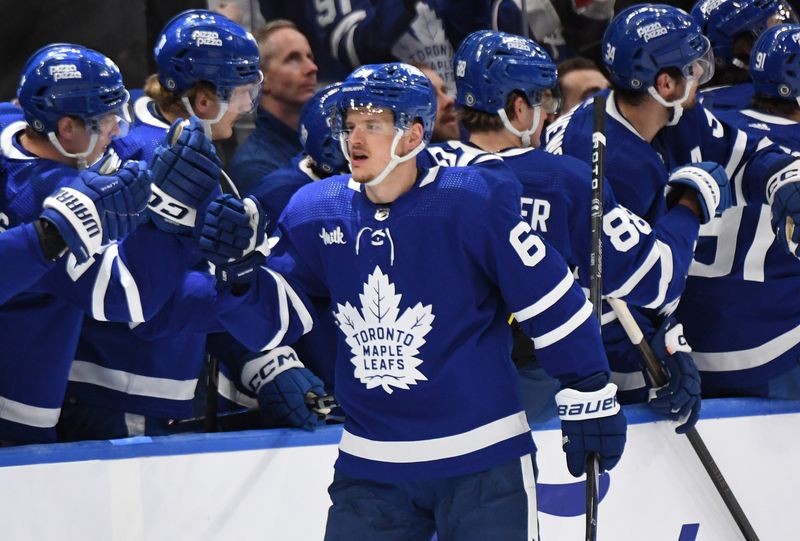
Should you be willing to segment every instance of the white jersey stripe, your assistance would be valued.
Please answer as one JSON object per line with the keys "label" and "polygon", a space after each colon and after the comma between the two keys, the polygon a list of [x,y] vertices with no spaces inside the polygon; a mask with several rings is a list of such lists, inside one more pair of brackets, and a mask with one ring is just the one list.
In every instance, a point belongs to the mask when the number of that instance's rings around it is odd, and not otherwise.
{"label": "white jersey stripe", "polygon": [[569,270],[565,277],[548,293],[533,304],[521,310],[514,313],[515,318],[520,322],[525,321],[543,312],[552,306],[565,295],[575,280]]}
{"label": "white jersey stripe", "polygon": [[85,361],[74,360],[70,369],[69,380],[74,382],[91,384],[132,395],[173,400],[191,400],[194,396],[198,378],[183,380],[146,376],[106,367]]}
{"label": "white jersey stripe", "polygon": [[46,408],[34,406],[15,401],[0,395],[0,418],[17,423],[39,428],[53,428],[57,424],[60,414],[60,408]]}
{"label": "white jersey stripe", "polygon": [[339,446],[341,451],[354,456],[370,460],[394,463],[409,463],[439,460],[461,456],[483,449],[530,431],[525,413],[519,412],[460,434],[426,440],[404,441],[377,441],[354,435],[345,429]]}
{"label": "white jersey stripe", "polygon": [[558,327],[540,336],[533,338],[536,349],[542,349],[551,345],[559,341],[567,336],[577,328],[592,315],[593,311],[592,305],[587,300],[583,306],[567,321]]}
{"label": "white jersey stripe", "polygon": [[763,366],[788,351],[800,342],[800,324],[792,329],[756,347],[744,350],[717,352],[704,352],[693,350],[691,355],[700,371],[719,372],[733,372]]}

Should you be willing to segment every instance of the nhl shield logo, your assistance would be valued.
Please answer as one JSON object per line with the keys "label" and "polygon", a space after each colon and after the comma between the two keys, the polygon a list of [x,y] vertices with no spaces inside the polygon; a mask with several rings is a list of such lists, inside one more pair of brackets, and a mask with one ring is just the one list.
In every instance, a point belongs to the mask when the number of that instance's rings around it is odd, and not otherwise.
{"label": "nhl shield logo", "polygon": [[424,362],[417,357],[420,347],[426,343],[425,337],[431,329],[434,318],[431,305],[424,306],[420,303],[405,309],[401,316],[399,306],[402,295],[396,293],[394,284],[377,266],[364,285],[363,293],[358,296],[362,306],[360,310],[348,303],[342,305],[337,303],[336,320],[351,349],[351,362],[354,366],[354,375],[369,389],[380,387],[390,395],[396,388],[408,390],[410,385],[415,385],[420,381],[427,381],[426,376],[417,369]]}

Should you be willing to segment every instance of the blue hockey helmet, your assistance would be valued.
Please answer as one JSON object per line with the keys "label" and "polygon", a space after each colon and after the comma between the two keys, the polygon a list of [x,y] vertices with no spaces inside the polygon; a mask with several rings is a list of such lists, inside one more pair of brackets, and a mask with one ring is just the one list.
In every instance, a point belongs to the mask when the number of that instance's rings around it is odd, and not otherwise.
{"label": "blue hockey helmet", "polygon": [[547,112],[556,112],[557,104],[546,91],[556,86],[556,67],[547,52],[533,40],[504,32],[485,30],[480,30],[470,34],[460,45],[454,57],[457,92],[456,100],[459,105],[493,114],[505,108],[508,96],[515,90],[524,94],[531,106],[543,105]]}
{"label": "blue hockey helmet", "polygon": [[416,67],[400,62],[366,65],[358,68],[349,75],[341,85],[339,102],[334,118],[334,136],[339,139],[344,133],[344,126],[347,109],[362,108],[385,109],[393,112],[395,125],[399,130],[406,130],[418,119],[423,125],[423,139],[425,143],[429,142],[433,132],[436,114],[436,94],[429,79]]}
{"label": "blue hockey helmet", "polygon": [[734,41],[736,37],[745,32],[752,32],[754,36],[758,36],[769,26],[771,21],[781,22],[785,17],[789,17],[791,12],[780,0],[701,0],[694,5],[691,13],[711,42],[714,52],[715,58],[730,62],[734,60]]}
{"label": "blue hockey helmet", "polygon": [[246,29],[222,15],[207,10],[198,9],[182,12],[169,21],[162,30],[154,49],[159,81],[169,91],[180,96],[199,82],[204,81],[214,85],[218,98],[227,103],[236,100],[244,86],[247,101],[239,108],[245,112],[254,108],[260,95],[263,78],[259,63],[259,52],[256,40]]}
{"label": "blue hockey helmet", "polygon": [[[119,119],[127,119],[128,92],[125,88],[120,70],[114,62],[100,53],[79,45],[63,43],[56,43],[41,48],[30,57],[23,68],[17,91],[17,96],[27,122],[34,130],[43,133],[56,133],[59,119],[66,116],[73,116],[82,119],[91,131],[98,131],[101,118],[111,113],[116,113]],[[128,126],[123,122],[119,125],[122,131]]]}
{"label": "blue hockey helmet", "polygon": [[754,86],[755,92],[786,99],[800,99],[800,25],[792,24],[786,24],[773,27],[765,31],[756,41],[751,52],[750,71]]}
{"label": "blue hockey helmet", "polygon": [[335,83],[318,90],[304,105],[300,114],[300,139],[306,153],[327,173],[331,173],[346,170],[347,162],[342,152],[339,143],[333,139],[331,126],[334,112],[339,99],[341,83]]}
{"label": "blue hockey helmet", "polygon": [[[687,13],[676,7],[660,4],[642,4],[628,7],[616,15],[605,31],[602,48],[603,60],[613,83],[623,88],[643,91],[653,86],[657,75],[663,69],[673,67],[679,69],[687,79],[695,81],[698,86],[710,80],[714,71],[713,54],[708,38],[704,36],[698,23]],[[703,71],[698,78],[698,67]]]}

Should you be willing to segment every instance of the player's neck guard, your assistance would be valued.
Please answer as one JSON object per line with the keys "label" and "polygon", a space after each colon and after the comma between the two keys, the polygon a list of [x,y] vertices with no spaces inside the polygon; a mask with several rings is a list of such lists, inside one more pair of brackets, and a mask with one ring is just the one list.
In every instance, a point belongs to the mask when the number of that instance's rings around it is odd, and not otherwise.
{"label": "player's neck guard", "polygon": [[499,109],[497,113],[506,129],[515,136],[520,137],[523,147],[530,147],[532,142],[531,137],[535,132],[541,118],[541,106],[535,106],[531,126],[529,129],[521,131],[514,127],[511,123],[504,109]]}
{"label": "player's neck guard", "polygon": [[681,98],[668,102],[661,96],[653,86],[648,87],[648,92],[658,103],[667,108],[672,108],[672,114],[670,119],[667,123],[667,126],[675,126],[680,120],[684,110],[682,105],[688,98],[696,82],[694,78],[686,78],[687,82],[684,94]]}
{"label": "player's neck guard", "polygon": [[[413,158],[423,150],[426,145],[422,142],[418,145],[407,154],[401,157],[396,155],[396,148],[404,132],[399,128],[395,128],[395,132],[390,151],[390,161],[378,175],[371,181],[364,183],[365,186],[372,187],[379,185],[396,167],[396,166]],[[351,160],[347,146],[347,141],[343,137],[340,141],[340,147],[349,165]]]}
{"label": "player's neck guard", "polygon": [[204,128],[205,135],[211,140],[213,140],[211,130],[212,125],[217,124],[228,110],[229,104],[227,101],[218,101],[220,108],[215,118],[211,119],[202,119],[194,112],[188,97],[182,97],[181,100],[183,104],[190,116],[196,116],[201,122]]}
{"label": "player's neck guard", "polygon": [[67,152],[61,144],[56,135],[55,132],[48,132],[47,135],[49,140],[59,153],[65,157],[68,158],[77,160],[77,168],[80,170],[86,169],[88,156],[94,151],[98,140],[99,134],[95,132],[91,133],[89,144],[84,152],[72,153]]}

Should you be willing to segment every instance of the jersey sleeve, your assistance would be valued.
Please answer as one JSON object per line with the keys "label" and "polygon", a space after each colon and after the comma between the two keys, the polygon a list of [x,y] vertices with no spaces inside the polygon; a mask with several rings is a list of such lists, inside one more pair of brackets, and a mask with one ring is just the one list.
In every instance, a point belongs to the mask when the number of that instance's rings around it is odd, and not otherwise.
{"label": "jersey sleeve", "polygon": [[416,13],[412,10],[406,8],[406,2],[379,2],[374,4],[368,0],[352,0],[348,3],[349,8],[343,8],[341,2],[322,2],[307,0],[312,6],[313,18],[320,42],[328,45],[334,57],[350,69],[366,64],[385,62],[393,57],[391,50],[396,41],[408,28]]}
{"label": "jersey sleeve", "polygon": [[[563,259],[554,248],[532,231],[530,225],[520,219],[519,194],[511,181],[497,177],[488,179],[493,188],[492,196],[478,220],[474,213],[464,213],[476,242],[471,245],[475,252],[471,254],[498,286],[504,300],[522,328],[533,340],[537,355],[545,369],[565,385],[598,372],[608,373],[608,366],[600,337],[599,324],[592,314],[592,307]],[[481,173],[491,176],[489,170]]]}
{"label": "jersey sleeve", "polygon": [[167,301],[181,282],[189,266],[193,251],[193,239],[164,233],[148,222],[139,226],[131,235],[119,242],[109,244],[103,252],[80,266],[72,256],[65,257],[63,262],[43,279],[45,289],[64,298],[70,303],[78,306],[97,321],[142,322],[152,317]]}
{"label": "jersey sleeve", "polygon": [[0,260],[4,261],[0,267],[0,304],[4,303],[12,297],[32,285],[54,267],[55,263],[46,259],[39,245],[39,241],[33,224],[22,224],[0,233]]}
{"label": "jersey sleeve", "polygon": [[314,312],[311,298],[330,297],[322,279],[314,269],[319,269],[316,252],[301,239],[295,228],[287,226],[287,214],[291,215],[291,202],[278,225],[278,239],[265,266],[261,267],[255,281],[244,295],[237,296],[229,291],[220,294],[217,307],[219,321],[231,335],[252,351],[261,351],[292,343],[311,330],[314,323]]}

